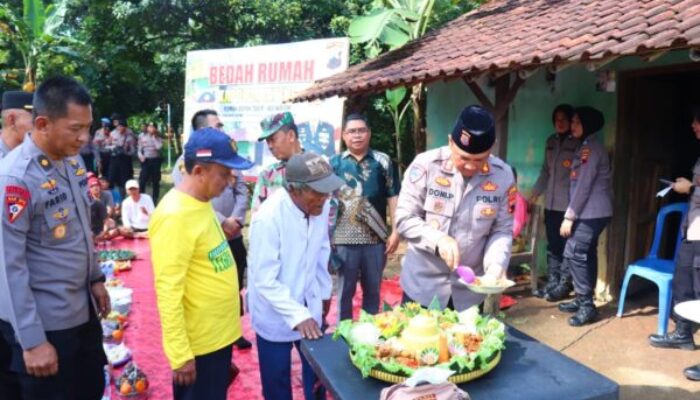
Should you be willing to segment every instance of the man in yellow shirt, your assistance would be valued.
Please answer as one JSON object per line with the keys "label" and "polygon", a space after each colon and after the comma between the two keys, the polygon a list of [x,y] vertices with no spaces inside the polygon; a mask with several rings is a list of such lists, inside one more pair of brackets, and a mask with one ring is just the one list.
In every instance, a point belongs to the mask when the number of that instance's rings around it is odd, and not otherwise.
{"label": "man in yellow shirt", "polygon": [[239,308],[237,269],[225,235],[209,201],[224,191],[230,176],[230,169],[249,169],[253,163],[237,155],[231,140],[224,132],[211,128],[204,128],[193,132],[185,147],[185,175],[183,181],[165,195],[154,212],[149,227],[156,293],[162,328],[163,346],[173,372],[174,398],[178,400],[195,399],[224,400],[231,378],[232,344],[242,335]]}

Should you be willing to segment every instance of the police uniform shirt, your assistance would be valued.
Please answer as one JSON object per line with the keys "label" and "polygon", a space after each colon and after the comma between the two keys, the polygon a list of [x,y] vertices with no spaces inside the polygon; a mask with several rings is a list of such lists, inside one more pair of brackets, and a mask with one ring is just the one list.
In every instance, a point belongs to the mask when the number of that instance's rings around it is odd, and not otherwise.
{"label": "police uniform shirt", "polygon": [[696,162],[693,169],[693,177],[692,184],[695,185],[693,190],[690,194],[689,205],[689,209],[686,221],[684,221],[683,231],[687,240],[690,241],[700,241],[700,157]]}
{"label": "police uniform shirt", "polygon": [[51,161],[34,143],[28,134],[23,143],[0,162],[0,196],[3,202],[2,221],[2,244],[5,250],[0,258],[0,319],[11,323],[22,349],[29,349],[46,341],[45,331],[64,330],[84,324],[89,320],[90,284],[103,276],[96,262],[90,226],[90,204],[85,167],[79,157],[70,157],[60,161]]}
{"label": "police uniform shirt", "polygon": [[611,171],[607,150],[597,138],[597,134],[586,137],[575,153],[570,172],[570,201],[565,213],[565,217],[572,220],[579,219],[592,219],[608,217],[612,216]]}
{"label": "police uniform shirt", "polygon": [[449,235],[457,241],[460,252],[460,264],[472,267],[478,275],[483,275],[485,266],[494,264],[507,268],[510,259],[512,240],[513,211],[516,191],[512,171],[506,163],[491,155],[482,170],[467,180],[452,165],[450,148],[446,146],[420,154],[415,159],[405,175],[396,210],[397,230],[408,242],[408,248],[402,264],[401,285],[408,296],[424,305],[429,305],[434,295],[439,299],[441,306],[445,307],[451,296],[456,310],[462,310],[483,301],[484,296],[470,291],[458,281],[458,277],[436,253],[437,243],[444,235]]}
{"label": "police uniform shirt", "polygon": [[160,158],[160,150],[163,146],[161,138],[147,133],[140,134],[138,141],[138,153],[146,159],[151,158]]}
{"label": "police uniform shirt", "polygon": [[5,143],[1,136],[0,137],[0,159],[4,158],[11,150]]}
{"label": "police uniform shirt", "polygon": [[574,154],[580,142],[572,136],[568,134],[563,137],[555,133],[547,139],[546,144],[545,157],[540,174],[532,190],[533,195],[538,196],[545,193],[545,209],[565,212],[569,202],[569,196],[570,180],[569,176],[572,163],[574,159]]}

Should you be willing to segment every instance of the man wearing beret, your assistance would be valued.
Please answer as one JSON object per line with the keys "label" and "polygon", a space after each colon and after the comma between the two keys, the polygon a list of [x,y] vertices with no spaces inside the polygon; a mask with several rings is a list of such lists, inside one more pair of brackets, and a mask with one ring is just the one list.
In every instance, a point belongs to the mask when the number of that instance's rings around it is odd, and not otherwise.
{"label": "man wearing beret", "polygon": [[302,149],[298,134],[298,129],[290,112],[283,112],[267,117],[260,122],[262,133],[257,141],[266,141],[270,151],[278,161],[272,164],[261,171],[255,186],[253,194],[251,212],[255,213],[261,204],[277,190],[283,187],[285,181],[286,169],[286,163],[293,155],[301,153]]}
{"label": "man wearing beret", "polygon": [[490,112],[480,106],[472,105],[462,111],[448,139],[448,145],[417,155],[404,177],[396,211],[397,227],[400,235],[408,241],[408,249],[402,264],[401,285],[404,291],[404,302],[415,301],[427,307],[435,295],[442,306],[461,311],[484,300],[484,296],[470,291],[460,283],[454,270],[459,264],[473,268],[476,274],[502,277],[509,262],[511,253],[513,216],[516,190],[512,170],[505,162],[491,154],[491,148],[495,141],[494,120]]}
{"label": "man wearing beret", "polygon": [[0,135],[0,159],[4,158],[10,151],[22,143],[25,134],[32,129],[32,108],[33,94],[21,91],[6,91],[2,97],[2,110],[1,114],[2,118],[2,128]]}

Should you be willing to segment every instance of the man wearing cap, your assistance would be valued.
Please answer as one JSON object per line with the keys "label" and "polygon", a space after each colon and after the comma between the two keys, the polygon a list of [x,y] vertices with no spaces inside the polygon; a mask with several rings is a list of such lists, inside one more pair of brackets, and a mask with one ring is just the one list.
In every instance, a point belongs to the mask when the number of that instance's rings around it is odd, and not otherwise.
{"label": "man wearing cap", "polygon": [[123,226],[120,230],[121,235],[128,238],[143,238],[147,237],[148,226],[150,219],[155,207],[152,199],[147,193],[140,193],[139,183],[134,179],[126,181],[125,188],[129,196],[122,202],[121,209],[122,222]]}
{"label": "man wearing cap", "polygon": [[11,370],[17,373],[23,399],[96,399],[102,395],[105,382],[103,367],[107,362],[102,346],[102,335],[98,315],[108,315],[111,303],[104,286],[104,277],[96,260],[90,224],[90,201],[87,189],[87,173],[78,154],[81,146],[88,140],[92,117],[91,99],[86,89],[72,78],[56,77],[45,81],[35,93],[33,107],[33,128],[21,145],[0,162],[0,196],[3,202],[1,227],[3,251],[0,255],[0,333],[12,348]]}
{"label": "man wearing cap", "polygon": [[[329,195],[345,183],[333,173],[329,164],[319,155],[307,152],[291,156],[286,165],[286,181],[284,190],[277,190],[261,206],[251,221],[250,236],[248,303],[253,328],[256,332],[260,370],[264,398],[270,400],[291,400],[291,349],[298,346],[301,339],[318,339],[324,335],[320,328],[330,305],[332,282],[328,270],[330,247],[328,232]],[[311,400],[315,398],[313,391],[316,380],[315,374],[303,354],[299,352],[302,362],[302,373],[305,398]]]}
{"label": "man wearing cap", "polygon": [[478,276],[485,274],[498,278],[502,277],[508,265],[511,252],[513,216],[516,190],[512,170],[506,163],[491,154],[491,147],[495,141],[494,122],[490,112],[479,106],[471,105],[462,111],[448,139],[448,145],[418,155],[410,166],[402,184],[396,211],[397,227],[401,236],[409,242],[408,249],[402,264],[401,285],[404,291],[404,301],[415,301],[427,307],[435,295],[442,306],[462,310],[484,301],[484,295],[471,292],[459,282],[457,274],[453,272],[459,264],[472,267]]}
{"label": "man wearing cap", "polygon": [[260,173],[254,189],[251,209],[254,214],[261,204],[277,190],[283,187],[285,179],[285,170],[287,161],[294,155],[302,152],[302,148],[298,137],[298,131],[291,112],[283,112],[268,117],[260,122],[262,133],[257,141],[266,141],[270,151],[278,161],[263,169]]}
{"label": "man wearing cap", "polygon": [[[191,119],[191,126],[192,132],[208,127],[218,129],[218,125],[221,123],[216,111],[211,109],[204,109],[196,112]],[[185,172],[184,163],[185,154],[183,153],[176,161],[171,173],[171,177],[174,185],[178,184],[182,181],[182,177]]]}
{"label": "man wearing cap", "polygon": [[32,108],[33,94],[21,91],[8,91],[3,93],[2,100],[1,114],[2,120],[2,128],[0,131],[0,159],[4,158],[10,151],[21,144],[26,133],[32,129]]}
{"label": "man wearing cap", "polygon": [[162,328],[164,350],[173,373],[174,399],[226,399],[227,389],[232,380],[232,345],[242,334],[239,312],[238,282],[235,262],[224,233],[216,217],[210,200],[219,195],[227,185],[231,169],[249,169],[253,163],[237,155],[231,140],[224,132],[211,128],[205,128],[193,132],[185,146],[185,166],[187,173],[179,184],[165,195],[154,212],[149,227],[156,292]]}

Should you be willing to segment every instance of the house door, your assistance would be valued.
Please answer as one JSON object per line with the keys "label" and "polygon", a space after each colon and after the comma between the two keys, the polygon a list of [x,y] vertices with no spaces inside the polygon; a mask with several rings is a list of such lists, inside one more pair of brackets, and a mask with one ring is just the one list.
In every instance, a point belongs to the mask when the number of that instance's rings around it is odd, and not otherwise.
{"label": "house door", "polygon": [[[665,186],[658,179],[674,180],[680,176],[690,177],[692,167],[700,153],[698,143],[690,127],[692,105],[700,105],[700,64],[690,64],[684,66],[653,70],[629,72],[621,77],[620,85],[619,122],[615,153],[615,210],[617,223],[626,225],[624,253],[621,258],[626,266],[629,262],[647,255],[652,243],[657,212],[664,205],[675,202],[687,201],[687,197],[672,193],[662,198],[656,197],[656,193]],[[661,248],[663,257],[672,258],[680,220],[672,220],[666,225]]]}

